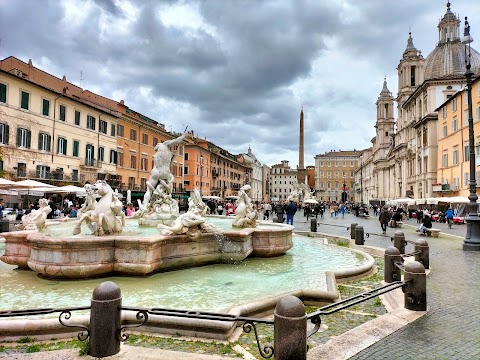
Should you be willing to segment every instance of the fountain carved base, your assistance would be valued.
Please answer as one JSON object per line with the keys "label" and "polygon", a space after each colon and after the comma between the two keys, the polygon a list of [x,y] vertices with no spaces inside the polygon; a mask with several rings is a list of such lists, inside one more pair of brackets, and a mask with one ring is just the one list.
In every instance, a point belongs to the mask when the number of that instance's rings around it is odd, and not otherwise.
{"label": "fountain carved base", "polygon": [[283,254],[292,247],[292,226],[279,224],[277,229],[244,229],[240,231],[227,231],[221,234],[200,234],[196,239],[183,235],[162,236],[158,235],[133,238],[123,235],[112,235],[100,237],[88,236],[69,238],[55,238],[37,232],[27,231],[10,232],[0,234],[6,238],[4,255],[0,257],[3,262],[36,272],[42,277],[58,279],[74,279],[100,277],[114,274],[134,276],[145,276],[155,272],[218,263],[239,262],[250,256],[265,257],[277,256]]}

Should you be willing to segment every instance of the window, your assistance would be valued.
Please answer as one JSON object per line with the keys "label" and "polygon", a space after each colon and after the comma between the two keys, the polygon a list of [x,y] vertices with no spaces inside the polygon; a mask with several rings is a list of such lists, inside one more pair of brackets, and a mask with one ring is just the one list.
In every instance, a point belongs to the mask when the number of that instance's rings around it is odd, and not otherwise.
{"label": "window", "polygon": [[442,136],[445,137],[447,136],[447,124],[445,123],[443,123],[442,128]]}
{"label": "window", "polygon": [[136,141],[137,135],[137,133],[135,129],[130,129],[130,140]]}
{"label": "window", "polygon": [[47,116],[49,116],[50,105],[50,101],[46,99],[42,99],[42,115]]}
{"label": "window", "polygon": [[57,143],[57,154],[64,155],[68,154],[67,153],[67,139],[62,137],[59,137]]}
{"label": "window", "polygon": [[17,177],[26,177],[26,163],[18,163],[17,168]]}
{"label": "window", "polygon": [[443,151],[442,158],[442,167],[445,168],[448,166],[448,155],[446,151],[444,153]]}
{"label": "window", "polygon": [[72,154],[74,157],[78,157],[79,155],[79,148],[80,142],[78,140],[74,140],[73,143],[73,149]]}
{"label": "window", "polygon": [[189,160],[189,153],[185,153],[184,156],[184,160],[187,160],[185,161]]}
{"label": "window", "polygon": [[458,165],[459,161],[459,152],[458,147],[454,147],[453,152],[453,160],[452,158],[453,162],[453,165]]}
{"label": "window", "polygon": [[30,148],[31,134],[30,130],[23,128],[17,128],[17,139],[16,143],[17,147]]}
{"label": "window", "polygon": [[[146,185],[147,179],[145,178],[141,178],[141,189],[142,191],[146,191],[147,187],[147,183]],[[175,184],[173,184],[174,186],[175,188]],[[172,190],[175,191],[175,189]]]}
{"label": "window", "polygon": [[476,109],[476,119],[477,121],[480,120],[480,106],[477,106]]}
{"label": "window", "polygon": [[95,130],[96,120],[96,118],[90,115],[87,115],[87,127],[88,129]]}
{"label": "window", "polygon": [[135,186],[135,178],[133,177],[129,177],[129,189],[133,189]]}
{"label": "window", "polygon": [[105,148],[103,147],[99,147],[98,150],[98,162],[104,162]]}
{"label": "window", "polygon": [[116,128],[115,124],[111,124],[111,131],[110,135],[114,137],[116,136]]}
{"label": "window", "polygon": [[147,158],[142,158],[141,161],[141,170],[147,170]]}
{"label": "window", "polygon": [[62,121],[66,121],[66,107],[64,105],[60,105],[59,108],[59,119]]}
{"label": "window", "polygon": [[119,124],[117,126],[117,136],[122,137],[124,136],[124,126]]}
{"label": "window", "polygon": [[442,107],[442,117],[445,118],[446,118],[447,112],[446,111],[446,107],[444,107],[446,106]]}
{"label": "window", "polygon": [[0,143],[3,144],[8,144],[9,142],[9,126],[8,124],[0,123]]}
{"label": "window", "polygon": [[115,150],[111,149],[110,152],[110,164],[116,164],[117,162],[117,152]]}
{"label": "window", "polygon": [[469,143],[468,141],[464,143],[464,161],[469,161],[470,157],[470,150]]}
{"label": "window", "polygon": [[50,135],[46,133],[41,132],[39,133],[38,142],[38,150],[50,152],[51,141],[51,137]]}
{"label": "window", "polygon": [[79,181],[79,173],[77,169],[73,169],[72,172],[72,181]]}
{"label": "window", "polygon": [[36,177],[42,179],[48,179],[50,176],[50,168],[49,166],[37,165],[36,168]]}
{"label": "window", "polygon": [[184,167],[184,175],[187,175],[188,173],[188,167]]}
{"label": "window", "polygon": [[76,110],[75,111],[75,119],[74,121],[75,125],[80,125],[80,111]]}
{"label": "window", "polygon": [[24,91],[21,91],[21,106],[20,106],[22,109],[29,110],[29,96],[30,94]]}
{"label": "window", "polygon": [[452,100],[452,112],[456,112],[457,108],[457,100],[458,99],[454,98]]}
{"label": "window", "polygon": [[6,84],[0,83],[0,102],[2,103],[6,103],[6,96],[7,88]]}
{"label": "window", "polygon": [[102,120],[99,120],[99,131],[102,133],[107,134],[107,129],[108,125],[106,121]]}
{"label": "window", "polygon": [[158,138],[154,137],[153,140],[153,146],[155,147],[158,143]]}
{"label": "window", "polygon": [[411,86],[416,86],[416,77],[415,79],[416,71],[416,67],[414,64],[412,67],[411,65],[410,72],[410,80]]}
{"label": "window", "polygon": [[457,120],[455,117],[452,121],[452,133],[453,133],[457,131]]}
{"label": "window", "polygon": [[86,159],[85,165],[89,166],[93,166],[94,164],[95,159],[94,158],[94,146],[90,144],[87,144],[86,147],[86,156],[85,161]]}
{"label": "window", "polygon": [[136,169],[136,155],[131,154],[130,157],[130,168],[135,169]]}
{"label": "window", "polygon": [[118,154],[117,152],[117,161],[118,159],[117,165],[121,166],[122,168],[124,165],[124,158],[123,153],[119,152]]}
{"label": "window", "polygon": [[148,134],[144,133],[142,135],[142,143],[144,144],[148,144]]}

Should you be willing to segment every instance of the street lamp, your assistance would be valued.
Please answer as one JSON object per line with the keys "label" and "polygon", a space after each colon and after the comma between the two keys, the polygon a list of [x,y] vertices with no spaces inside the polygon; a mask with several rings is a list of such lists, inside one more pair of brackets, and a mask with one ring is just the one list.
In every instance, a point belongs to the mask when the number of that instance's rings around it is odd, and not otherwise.
{"label": "street lamp", "polygon": [[472,78],[474,74],[471,68],[471,51],[470,44],[474,41],[470,34],[470,26],[467,20],[467,17],[465,17],[464,35],[461,42],[465,45],[465,58],[466,70],[465,75],[467,82],[468,117],[469,131],[469,145],[470,155],[469,159],[470,165],[470,179],[469,183],[470,187],[470,191],[468,209],[468,213],[465,219],[467,223],[467,233],[464,240],[463,249],[465,251],[480,251],[480,218],[478,214],[478,206],[477,201],[478,197],[476,193],[476,178],[475,174],[476,168],[475,154],[474,133],[472,102]]}
{"label": "street lamp", "polygon": [[203,155],[200,155],[200,194],[202,197],[202,185],[203,169]]}

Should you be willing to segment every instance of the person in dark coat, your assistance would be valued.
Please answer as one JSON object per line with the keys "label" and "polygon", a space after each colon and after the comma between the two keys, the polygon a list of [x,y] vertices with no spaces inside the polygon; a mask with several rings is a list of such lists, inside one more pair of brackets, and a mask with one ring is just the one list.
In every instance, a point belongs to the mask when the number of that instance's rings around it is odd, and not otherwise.
{"label": "person in dark coat", "polygon": [[275,212],[279,223],[283,223],[284,221],[284,216],[285,210],[284,212],[284,207],[280,202],[276,204],[274,210]]}
{"label": "person in dark coat", "polygon": [[380,212],[379,219],[383,233],[384,234],[386,234],[386,231],[388,223],[390,219],[390,217],[388,211],[385,207],[383,207]]}
{"label": "person in dark coat", "polygon": [[293,219],[295,214],[297,210],[297,206],[294,204],[292,200],[290,200],[288,205],[286,206],[287,224],[289,224],[293,226]]}

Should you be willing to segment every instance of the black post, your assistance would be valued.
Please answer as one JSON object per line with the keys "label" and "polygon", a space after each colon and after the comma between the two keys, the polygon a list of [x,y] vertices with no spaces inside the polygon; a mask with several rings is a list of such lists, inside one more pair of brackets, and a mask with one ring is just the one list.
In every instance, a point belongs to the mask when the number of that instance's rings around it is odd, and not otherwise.
{"label": "black post", "polygon": [[402,257],[401,257],[399,249],[395,247],[390,246],[385,250],[384,257],[384,281],[388,283],[392,283],[392,282],[401,280],[401,269],[394,264],[397,262],[402,263],[403,261]]}
{"label": "black post", "polygon": [[311,220],[310,229],[311,232],[317,232],[317,222],[316,218],[312,218]]}
{"label": "black post", "polygon": [[478,214],[478,206],[477,201],[478,197],[476,193],[476,172],[475,149],[475,145],[472,102],[472,85],[474,72],[471,69],[471,53],[470,44],[473,40],[470,34],[470,27],[466,16],[465,19],[464,35],[461,42],[465,45],[465,54],[466,70],[465,75],[467,82],[468,119],[469,129],[469,144],[470,156],[469,160],[470,166],[470,191],[468,209],[468,213],[465,219],[467,226],[467,233],[464,240],[463,250],[468,251],[480,251],[480,218]]}
{"label": "black post", "polygon": [[274,314],[274,343],[275,359],[282,360],[306,360],[307,356],[307,317],[305,312],[305,308],[301,300],[294,296],[285,296],[277,303]]}
{"label": "black post", "polygon": [[122,301],[120,289],[116,283],[109,281],[97,285],[93,292],[91,303],[90,326],[90,344],[89,355],[96,358],[101,358],[117,354],[120,350],[121,307]]}
{"label": "black post", "polygon": [[356,226],[359,224],[357,223],[352,223],[351,226],[351,238],[352,240],[355,239],[355,232]]}
{"label": "black post", "polygon": [[419,261],[423,265],[425,269],[429,269],[429,247],[428,242],[424,239],[419,239],[415,241],[415,252],[421,251],[420,252],[419,254],[415,254],[415,261]]}
{"label": "black post", "polygon": [[394,238],[393,243],[394,241],[394,247],[395,247],[400,250],[400,254],[405,254],[405,249],[406,243],[404,233],[401,231],[396,231],[394,234]]}
{"label": "black post", "polygon": [[355,228],[355,244],[358,245],[364,245],[364,231],[363,226],[359,225],[358,224]]}
{"label": "black post", "polygon": [[416,261],[414,261],[405,265],[404,280],[406,282],[403,289],[404,293],[404,304],[406,309],[416,311],[427,311],[426,284],[426,275],[424,266],[420,263]]}

